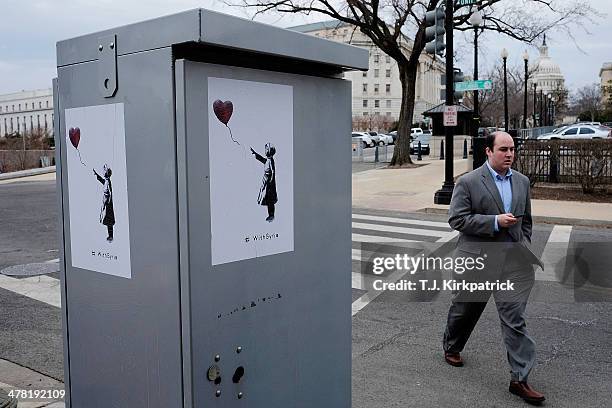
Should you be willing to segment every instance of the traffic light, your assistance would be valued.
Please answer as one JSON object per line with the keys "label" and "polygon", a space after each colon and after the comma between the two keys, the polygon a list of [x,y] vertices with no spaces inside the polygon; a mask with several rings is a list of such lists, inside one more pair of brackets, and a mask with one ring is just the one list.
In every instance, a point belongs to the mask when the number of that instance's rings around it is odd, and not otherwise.
{"label": "traffic light", "polygon": [[[453,83],[453,89],[455,89],[455,84],[459,82],[463,82],[464,80],[464,75],[460,68],[454,68]],[[455,91],[454,94],[454,99],[457,101],[463,99],[464,94],[461,90],[460,92]]]}
{"label": "traffic light", "polygon": [[442,56],[446,46],[444,41],[445,27],[445,13],[444,8],[440,7],[427,12],[425,16],[426,23],[425,36],[426,45],[425,48],[426,53],[434,55],[436,54]]}

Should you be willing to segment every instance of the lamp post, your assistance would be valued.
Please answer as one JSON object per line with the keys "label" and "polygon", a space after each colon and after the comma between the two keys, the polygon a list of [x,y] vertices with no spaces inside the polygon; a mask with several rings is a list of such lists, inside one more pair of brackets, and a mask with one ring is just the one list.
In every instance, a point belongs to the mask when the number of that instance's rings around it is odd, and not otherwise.
{"label": "lamp post", "polygon": [[552,94],[549,93],[547,96],[547,112],[548,126],[552,126]]}
{"label": "lamp post", "polygon": [[525,76],[524,79],[524,99],[523,120],[523,129],[527,129],[527,109],[528,87],[528,65],[529,55],[526,49],[523,55],[524,63]]}
{"label": "lamp post", "polygon": [[[483,18],[479,11],[477,10],[469,17],[468,21],[474,28],[474,81],[478,80],[478,32],[479,28],[483,23]],[[478,129],[480,124],[479,105],[479,99],[478,90],[473,91],[474,108],[475,130],[475,137],[478,137]]]}
{"label": "lamp post", "polygon": [[537,84],[535,81],[533,84],[533,93],[534,91],[533,98],[533,119],[534,127],[537,127]]}
{"label": "lamp post", "polygon": [[556,104],[556,100],[555,96],[552,97],[551,112],[551,125],[554,126],[555,126],[555,122]]}
{"label": "lamp post", "polygon": [[544,100],[543,91],[544,90],[540,89],[539,94],[539,100],[540,120],[540,124],[541,126],[545,126],[544,115]]}
{"label": "lamp post", "polygon": [[504,86],[504,119],[505,131],[508,132],[509,126],[508,104],[507,85],[507,64],[508,52],[506,48],[503,48],[502,53],[501,51],[501,56],[503,60],[503,64]]}

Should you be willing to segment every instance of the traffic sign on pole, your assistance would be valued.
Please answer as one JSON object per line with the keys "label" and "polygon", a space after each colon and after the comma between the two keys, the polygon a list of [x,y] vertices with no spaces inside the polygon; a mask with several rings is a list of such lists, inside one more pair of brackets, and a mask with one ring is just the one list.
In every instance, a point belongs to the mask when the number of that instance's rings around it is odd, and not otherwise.
{"label": "traffic sign on pole", "polygon": [[443,125],[446,127],[451,127],[456,126],[458,125],[457,114],[458,110],[456,105],[448,105],[444,107],[443,118]]}
{"label": "traffic sign on pole", "polygon": [[479,80],[475,81],[455,82],[455,91],[460,92],[466,91],[481,90],[488,90],[492,89],[492,80]]}

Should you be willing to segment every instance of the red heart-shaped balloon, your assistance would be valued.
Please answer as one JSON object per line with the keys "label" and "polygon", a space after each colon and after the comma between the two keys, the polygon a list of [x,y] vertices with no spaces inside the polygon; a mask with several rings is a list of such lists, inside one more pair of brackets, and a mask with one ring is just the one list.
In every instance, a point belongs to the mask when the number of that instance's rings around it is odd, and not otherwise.
{"label": "red heart-shaped balloon", "polygon": [[72,144],[75,148],[78,148],[78,146],[80,139],[80,130],[77,126],[76,128],[70,128],[69,131],[69,137]]}
{"label": "red heart-shaped balloon", "polygon": [[223,124],[227,125],[232,115],[233,111],[233,105],[231,101],[227,101],[223,102],[220,100],[215,100],[213,104],[213,109],[216,116]]}

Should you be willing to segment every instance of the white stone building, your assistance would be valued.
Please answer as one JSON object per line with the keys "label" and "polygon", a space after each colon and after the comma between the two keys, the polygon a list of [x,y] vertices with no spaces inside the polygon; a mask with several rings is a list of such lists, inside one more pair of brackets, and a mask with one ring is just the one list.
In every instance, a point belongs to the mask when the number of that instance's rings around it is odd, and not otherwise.
{"label": "white stone building", "polygon": [[607,62],[603,64],[599,74],[602,98],[602,103],[605,105],[609,98],[612,96],[609,91],[611,85],[612,87],[612,62]]}
{"label": "white stone building", "polygon": [[537,84],[537,92],[542,91],[544,95],[549,94],[555,94],[565,89],[565,79],[558,64],[552,60],[548,52],[548,47],[546,43],[546,35],[544,35],[543,45],[539,49],[540,53],[539,57],[532,66],[530,70],[532,73],[528,82],[530,88],[530,92],[533,92],[533,82]]}
{"label": "white stone building", "polygon": [[38,90],[26,91],[15,93],[0,95],[0,137],[5,137],[12,134],[28,134],[34,131],[46,131],[49,136],[53,136],[53,125],[54,121],[53,112],[53,99],[52,88]]}
{"label": "white stone building", "polygon": [[[368,49],[370,53],[369,60],[369,70],[365,72],[354,71],[345,73],[344,77],[352,81],[352,112],[354,117],[375,118],[374,123],[368,127],[372,130],[388,130],[379,128],[382,121],[376,119],[384,119],[384,124],[389,124],[399,119],[402,91],[397,63],[377,47],[369,37],[345,23],[332,20],[288,28],[300,32],[335,41],[346,43]],[[423,112],[441,103],[441,77],[445,72],[445,64],[424,53],[419,58],[415,98],[415,103],[413,123],[424,121]],[[402,47],[410,52],[412,41],[403,36]]]}

